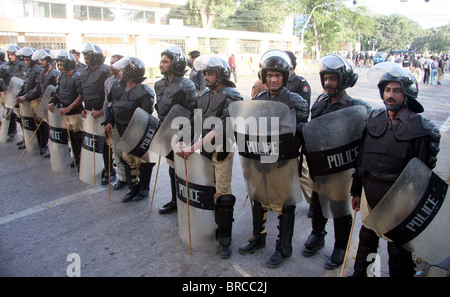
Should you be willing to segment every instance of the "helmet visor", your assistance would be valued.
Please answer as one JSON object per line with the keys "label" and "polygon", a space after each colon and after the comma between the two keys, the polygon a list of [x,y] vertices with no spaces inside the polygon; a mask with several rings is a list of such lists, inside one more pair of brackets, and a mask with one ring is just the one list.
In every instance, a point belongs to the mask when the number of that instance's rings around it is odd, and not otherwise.
{"label": "helmet visor", "polygon": [[339,69],[345,67],[346,71],[348,72],[352,70],[352,66],[350,65],[348,61],[347,61],[339,55],[331,54],[322,58],[322,69],[328,68],[329,69]]}
{"label": "helmet visor", "polygon": [[50,56],[46,51],[42,50],[38,50],[33,54],[32,59],[33,61],[44,60],[45,58]]}
{"label": "helmet visor", "polygon": [[211,68],[215,68],[222,67],[226,68],[228,67],[228,63],[227,63],[218,57],[217,56],[209,55],[202,55],[197,58],[194,62],[194,67],[196,70],[203,71]]}
{"label": "helmet visor", "polygon": [[128,65],[130,64],[130,58],[128,57],[123,57],[118,61],[113,64],[112,67],[118,70],[122,70],[123,69]]}
{"label": "helmet visor", "polygon": [[383,62],[375,65],[369,70],[367,75],[369,83],[376,85],[378,84],[381,78],[384,74],[388,73],[395,77],[413,77],[413,75],[399,64],[391,62]]}
{"label": "helmet visor", "polygon": [[292,68],[292,64],[291,60],[289,56],[286,52],[279,50],[270,50],[264,54],[263,55],[261,58],[261,64],[263,64],[265,63],[263,62],[272,57],[277,57],[282,59],[286,61],[290,68]]}
{"label": "helmet visor", "polygon": [[28,47],[24,47],[15,52],[15,55],[18,56],[32,57],[34,53],[34,50],[32,48]]}
{"label": "helmet visor", "polygon": [[100,52],[99,52],[95,46],[95,45],[90,42],[86,42],[88,43],[84,44],[82,51],[82,53],[102,53]]}

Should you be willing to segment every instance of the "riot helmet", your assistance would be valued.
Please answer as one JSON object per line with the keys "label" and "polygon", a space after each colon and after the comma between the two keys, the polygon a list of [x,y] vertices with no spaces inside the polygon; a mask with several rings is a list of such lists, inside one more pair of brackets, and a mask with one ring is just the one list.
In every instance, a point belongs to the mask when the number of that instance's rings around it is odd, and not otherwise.
{"label": "riot helmet", "polygon": [[135,57],[124,57],[112,65],[114,69],[122,70],[122,79],[126,81],[126,80],[130,80],[136,83],[142,83],[146,79],[145,74],[145,64],[139,59]]}
{"label": "riot helmet", "polygon": [[10,44],[5,47],[5,52],[6,52],[8,56],[8,60],[11,61],[11,60],[9,56],[9,54],[13,53],[15,57],[15,52],[19,50],[20,48],[16,45]]}
{"label": "riot helmet", "polygon": [[32,48],[26,46],[22,48],[15,52],[16,57],[18,57],[22,60],[26,57],[30,59],[30,64],[25,64],[28,66],[26,67],[31,67],[37,62],[33,60],[32,57],[35,52],[36,51]]}
{"label": "riot helmet", "polygon": [[75,57],[69,52],[65,50],[61,50],[60,52],[59,50],[58,56],[54,59],[57,61],[62,61],[63,63],[63,67],[64,71],[68,71],[76,69],[75,68],[75,63],[76,65]]}
{"label": "riot helmet", "polygon": [[2,48],[1,50],[0,48],[0,62],[6,61],[5,60],[5,53]]}
{"label": "riot helmet", "polygon": [[160,56],[165,55],[169,57],[171,61],[170,66],[170,71],[176,74],[181,76],[185,74],[185,69],[187,65],[187,59],[182,51],[178,46],[172,45],[170,47],[162,52]]}
{"label": "riot helmet", "polygon": [[102,49],[97,45],[90,43],[92,42],[87,42],[83,47],[82,51],[83,55],[85,55],[89,56],[89,66],[91,66],[100,65],[104,63],[104,57]]}
{"label": "riot helmet", "polygon": [[26,46],[20,49],[15,52],[15,55],[19,57],[29,57],[31,59],[35,51],[33,48]]}
{"label": "riot helmet", "polygon": [[227,62],[219,57],[210,55],[203,55],[199,57],[194,61],[194,68],[201,71],[205,74],[206,71],[215,71],[217,74],[217,80],[215,85],[209,88],[214,89],[221,83],[226,86],[233,87],[237,87],[230,79],[231,70]]}
{"label": "riot helmet", "polygon": [[290,72],[292,68],[291,60],[288,54],[284,51],[275,49],[276,50],[270,50],[265,53],[261,58],[260,63],[260,67],[261,69],[259,74],[258,74],[263,84],[266,84],[266,77],[267,71],[272,71],[281,72],[283,76],[283,86],[286,86],[290,76]]}
{"label": "riot helmet", "polygon": [[327,56],[322,59],[322,64],[319,72],[322,86],[325,90],[325,82],[324,78],[325,74],[336,74],[338,77],[338,85],[336,89],[335,94],[336,94],[342,90],[353,87],[356,83],[358,79],[358,74],[354,73],[351,64],[345,59],[340,56],[335,54],[332,54]]}
{"label": "riot helmet", "polygon": [[[400,83],[403,93],[405,97],[405,104],[408,105],[411,110],[417,113],[420,113],[424,111],[424,109],[417,99],[418,95],[418,84],[416,79],[413,74],[408,71],[402,67],[398,64],[390,62],[384,62],[373,66],[374,70],[381,69],[385,71],[381,76],[377,85],[378,86],[381,99],[384,101],[384,92],[386,85],[390,82],[396,82]],[[402,106],[397,107],[401,108]]]}
{"label": "riot helmet", "polygon": [[45,60],[47,63],[47,68],[49,64],[50,65],[53,60],[53,58],[50,54],[49,51],[45,50],[37,50],[32,56],[32,60],[36,62],[38,62],[42,60]]}

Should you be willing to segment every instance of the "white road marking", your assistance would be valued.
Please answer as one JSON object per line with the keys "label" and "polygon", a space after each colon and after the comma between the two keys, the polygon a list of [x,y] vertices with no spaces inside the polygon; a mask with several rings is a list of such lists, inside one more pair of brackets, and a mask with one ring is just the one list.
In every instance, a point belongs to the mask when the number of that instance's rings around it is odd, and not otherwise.
{"label": "white road marking", "polygon": [[37,206],[20,211],[0,218],[0,225],[13,221],[20,218],[40,212],[56,206],[60,205],[82,198],[99,192],[105,190],[100,187],[97,187],[76,193],[48,202],[42,204]]}

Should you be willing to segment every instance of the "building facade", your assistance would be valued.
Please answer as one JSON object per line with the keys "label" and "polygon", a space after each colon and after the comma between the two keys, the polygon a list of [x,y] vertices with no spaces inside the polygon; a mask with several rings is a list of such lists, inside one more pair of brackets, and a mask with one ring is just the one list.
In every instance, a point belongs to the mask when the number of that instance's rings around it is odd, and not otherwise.
{"label": "building facade", "polygon": [[234,53],[240,74],[254,74],[258,69],[259,57],[266,51],[274,48],[295,51],[299,48],[298,38],[293,33],[293,22],[288,18],[285,25],[287,29],[281,34],[193,28],[184,26],[182,20],[167,19],[166,16],[171,7],[184,5],[185,0],[109,0],[95,1],[75,0],[67,1],[49,0],[39,1],[17,0],[0,0],[0,47],[10,44],[16,44],[20,47],[29,46],[39,49],[73,49],[81,50],[82,44],[89,41],[100,46],[109,57],[115,54],[140,57],[149,68],[151,76],[159,74],[158,66],[161,52],[170,44],[177,45],[186,52],[196,49],[203,54],[210,53],[219,54],[225,58]]}

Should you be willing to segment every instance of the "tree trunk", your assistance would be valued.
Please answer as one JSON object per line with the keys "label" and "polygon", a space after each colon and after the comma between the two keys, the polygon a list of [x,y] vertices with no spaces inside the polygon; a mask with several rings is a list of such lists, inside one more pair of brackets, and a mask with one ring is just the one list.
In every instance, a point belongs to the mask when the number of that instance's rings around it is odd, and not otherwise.
{"label": "tree trunk", "polygon": [[314,18],[311,21],[313,26],[315,39],[315,50],[316,54],[315,55],[315,59],[320,59],[320,53],[321,51],[320,44],[319,31],[318,33],[317,23]]}

